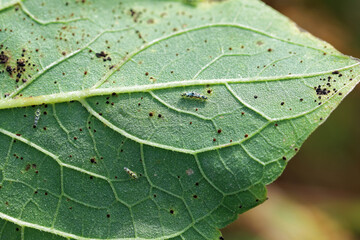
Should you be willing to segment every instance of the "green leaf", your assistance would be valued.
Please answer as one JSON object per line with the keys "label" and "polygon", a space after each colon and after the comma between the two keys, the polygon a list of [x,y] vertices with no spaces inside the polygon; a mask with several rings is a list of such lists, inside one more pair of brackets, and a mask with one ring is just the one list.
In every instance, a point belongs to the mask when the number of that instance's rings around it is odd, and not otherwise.
{"label": "green leaf", "polygon": [[[256,0],[238,0],[219,2],[139,1],[90,1],[26,0],[1,2],[0,23],[1,62],[0,67],[0,216],[2,220],[2,239],[115,239],[221,239],[219,230],[236,219],[238,215],[266,200],[266,185],[272,182],[281,174],[289,159],[297,152],[304,141],[328,116],[357,83],[360,70],[358,61],[343,55],[328,44],[298,29],[296,25],[283,16]],[[194,92],[208,98],[200,100],[181,97],[183,92]],[[124,167],[135,173],[137,178],[131,178]],[[38,108],[41,114],[35,116]]]}

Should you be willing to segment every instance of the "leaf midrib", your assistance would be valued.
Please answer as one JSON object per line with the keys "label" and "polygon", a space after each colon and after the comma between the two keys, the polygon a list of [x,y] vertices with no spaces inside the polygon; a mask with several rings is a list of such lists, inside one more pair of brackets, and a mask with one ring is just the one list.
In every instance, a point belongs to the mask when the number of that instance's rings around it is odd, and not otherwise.
{"label": "leaf midrib", "polygon": [[35,105],[59,103],[63,102],[76,101],[87,98],[97,96],[109,95],[113,93],[119,94],[141,92],[148,92],[156,90],[176,88],[179,87],[195,86],[210,85],[220,85],[228,83],[252,83],[289,80],[308,78],[329,74],[335,71],[343,71],[360,65],[360,63],[356,63],[342,68],[332,69],[328,71],[306,74],[298,74],[282,76],[268,77],[230,78],[232,79],[203,79],[199,80],[195,79],[169,82],[165,83],[157,83],[144,85],[108,88],[92,88],[83,90],[60,93],[31,97],[18,97],[10,99],[4,99],[0,100],[0,109],[5,109]]}

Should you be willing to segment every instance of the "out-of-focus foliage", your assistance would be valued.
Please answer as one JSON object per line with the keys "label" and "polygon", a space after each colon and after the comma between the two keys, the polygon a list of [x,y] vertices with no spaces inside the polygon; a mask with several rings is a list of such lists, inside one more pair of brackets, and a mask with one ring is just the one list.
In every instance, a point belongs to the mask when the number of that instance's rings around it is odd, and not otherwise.
{"label": "out-of-focus foliage", "polygon": [[[234,240],[244,239],[249,240],[296,240],[353,240],[354,238],[333,219],[326,212],[322,210],[314,203],[301,204],[296,199],[288,197],[286,192],[282,191],[275,187],[269,187],[269,193],[272,197],[271,200],[262,205],[257,208],[242,215],[236,223],[225,232],[227,239]],[[247,235],[240,235],[232,234],[231,230],[240,228],[247,232]]]}

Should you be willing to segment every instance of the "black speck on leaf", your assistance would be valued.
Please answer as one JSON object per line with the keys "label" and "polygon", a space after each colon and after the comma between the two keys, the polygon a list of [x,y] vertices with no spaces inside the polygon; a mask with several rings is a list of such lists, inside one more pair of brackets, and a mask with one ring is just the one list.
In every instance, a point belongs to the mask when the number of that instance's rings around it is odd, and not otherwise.
{"label": "black speck on leaf", "polygon": [[24,59],[18,59],[17,61],[17,65],[21,67],[24,67],[26,64]]}
{"label": "black speck on leaf", "polygon": [[96,53],[96,57],[101,58],[101,57],[105,57],[109,54],[107,54],[103,51],[99,52],[101,53]]}
{"label": "black speck on leaf", "polygon": [[3,51],[0,55],[0,64],[5,64],[8,60],[9,59],[8,56],[7,57],[4,53],[3,55]]}

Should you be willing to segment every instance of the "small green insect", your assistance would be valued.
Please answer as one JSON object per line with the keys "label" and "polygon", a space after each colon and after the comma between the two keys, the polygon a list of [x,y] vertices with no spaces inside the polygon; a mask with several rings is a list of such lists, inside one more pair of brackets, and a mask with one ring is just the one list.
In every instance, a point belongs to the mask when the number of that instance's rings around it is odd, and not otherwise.
{"label": "small green insect", "polygon": [[40,118],[41,113],[40,109],[37,109],[35,113],[35,117],[34,121],[33,128],[36,128],[39,120]]}
{"label": "small green insect", "polygon": [[208,98],[205,96],[198,93],[192,92],[184,92],[186,93],[182,93],[181,96],[183,97],[197,99],[207,100]]}
{"label": "small green insect", "polygon": [[130,168],[124,167],[124,169],[129,175],[132,179],[137,179],[138,178],[137,174],[129,169]]}

